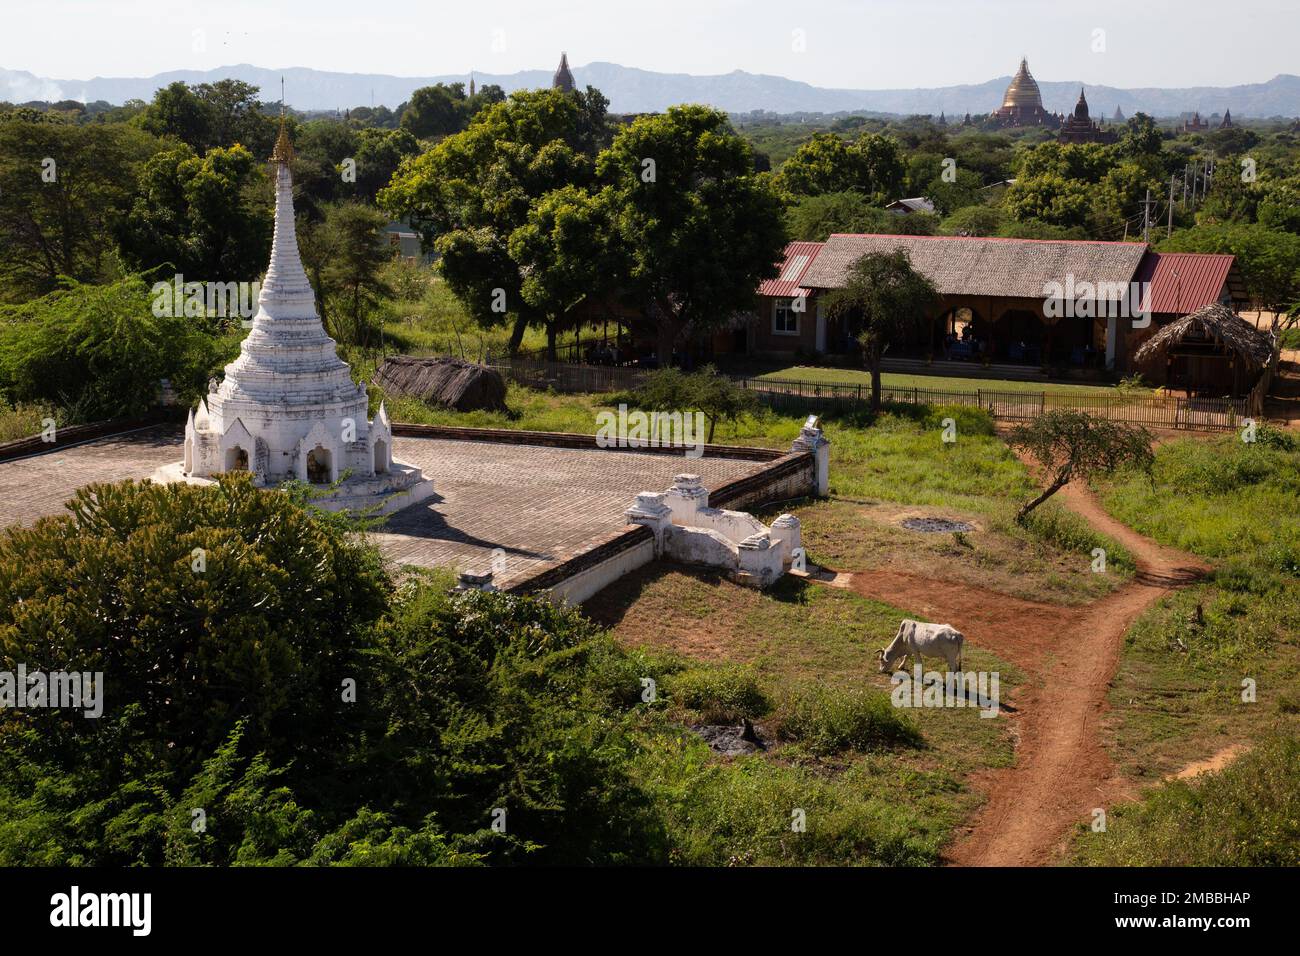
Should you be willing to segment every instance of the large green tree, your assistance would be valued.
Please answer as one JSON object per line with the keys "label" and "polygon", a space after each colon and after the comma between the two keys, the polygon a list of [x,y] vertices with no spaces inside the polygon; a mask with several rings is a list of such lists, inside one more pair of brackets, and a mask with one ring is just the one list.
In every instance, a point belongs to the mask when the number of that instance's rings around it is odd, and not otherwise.
{"label": "large green tree", "polygon": [[731,130],[725,114],[703,106],[676,106],[659,115],[643,117],[622,129],[596,162],[603,187],[598,202],[606,209],[623,262],[616,279],[632,302],[645,309],[656,329],[659,360],[665,364],[685,335],[706,332],[729,322],[736,313],[753,307],[756,288],[762,279],[776,276],[776,263],[787,240],[782,202],[766,176],[755,173],[750,146]]}
{"label": "large green tree", "polygon": [[396,218],[407,218],[421,233],[425,243],[440,252],[443,277],[474,319],[485,326],[512,323],[509,351],[516,352],[528,325],[545,326],[554,316],[530,303],[523,293],[524,265],[511,256],[510,240],[515,231],[526,225],[537,202],[552,191],[567,186],[587,187],[593,180],[593,160],[604,134],[604,98],[593,91],[566,95],[556,90],[522,91],[481,111],[465,131],[445,138],[429,151],[405,161],[378,197],[381,206]]}
{"label": "large green tree", "polygon": [[273,223],[273,209],[264,164],[243,147],[212,148],[201,159],[188,146],[177,145],[154,154],[141,172],[136,199],[121,228],[121,245],[130,263],[144,270],[169,264],[191,281],[214,282],[253,281],[266,265]]}
{"label": "large green tree", "polygon": [[859,329],[858,337],[871,378],[871,409],[878,412],[881,406],[881,359],[890,346],[904,339],[909,332],[926,327],[939,295],[930,279],[914,269],[906,250],[901,249],[864,254],[849,267],[844,286],[828,294],[824,301],[828,313],[852,323]]}
{"label": "large green tree", "polygon": [[157,140],[129,127],[100,125],[75,126],[60,122],[31,122],[16,118],[0,119],[0,268],[0,301],[20,301],[55,290],[62,276],[92,282],[111,275],[114,237],[123,210],[129,208],[138,170],[157,146]]}

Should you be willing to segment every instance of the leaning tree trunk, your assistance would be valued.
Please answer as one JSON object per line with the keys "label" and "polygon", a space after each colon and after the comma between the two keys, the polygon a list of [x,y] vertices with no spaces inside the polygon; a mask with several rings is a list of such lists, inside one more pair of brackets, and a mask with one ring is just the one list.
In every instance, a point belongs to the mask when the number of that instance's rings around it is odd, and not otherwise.
{"label": "leaning tree trunk", "polygon": [[1069,482],[1071,475],[1070,469],[1068,467],[1059,471],[1051,484],[1035,498],[1021,506],[1016,517],[1017,523],[1023,523],[1029,513],[1057,492]]}

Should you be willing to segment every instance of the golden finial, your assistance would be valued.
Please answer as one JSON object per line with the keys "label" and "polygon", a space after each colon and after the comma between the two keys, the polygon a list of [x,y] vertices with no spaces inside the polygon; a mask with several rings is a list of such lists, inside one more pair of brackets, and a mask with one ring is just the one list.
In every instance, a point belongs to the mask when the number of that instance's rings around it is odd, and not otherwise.
{"label": "golden finial", "polygon": [[288,134],[284,101],[283,86],[284,82],[282,76],[282,82],[281,110],[279,132],[271,157],[271,162],[288,163],[293,160],[295,154]]}

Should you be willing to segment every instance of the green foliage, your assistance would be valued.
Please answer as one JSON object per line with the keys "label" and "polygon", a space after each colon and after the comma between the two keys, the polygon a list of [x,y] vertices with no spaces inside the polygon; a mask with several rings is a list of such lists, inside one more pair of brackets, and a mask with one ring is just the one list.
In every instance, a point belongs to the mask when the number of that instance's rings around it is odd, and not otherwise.
{"label": "green foliage", "polygon": [[276,120],[264,112],[258,98],[259,88],[239,80],[224,79],[212,84],[204,83],[191,87],[180,80],[158,90],[153,100],[135,120],[140,127],[158,136],[178,139],[200,155],[213,147],[229,148],[241,144],[260,157],[269,154],[276,134]]}
{"label": "green foliage", "polygon": [[1096,866],[1300,866],[1300,738],[1293,733],[1278,732],[1267,736],[1253,750],[1219,772],[1190,781],[1170,781],[1144,796],[1138,803],[1118,806],[1110,813],[1104,833],[1081,829],[1077,853],[1079,863]]}
{"label": "green foliage", "polygon": [[[427,152],[404,162],[377,200],[395,218],[407,218],[440,253],[442,274],[474,321],[488,328],[507,322],[514,324],[509,351],[516,351],[528,325],[554,325],[560,316],[533,306],[523,293],[526,264],[511,257],[511,235],[526,225],[538,202],[550,192],[567,186],[584,187],[591,182],[594,155],[604,141],[604,98],[594,91],[567,96],[555,90],[521,91],[479,113],[464,131],[447,137]],[[536,254],[536,243],[519,241],[514,250]]]}
{"label": "green foliage", "polygon": [[716,427],[721,422],[732,424],[747,415],[756,414],[761,408],[754,394],[741,388],[728,376],[721,374],[712,364],[691,373],[686,373],[674,368],[659,369],[647,375],[632,393],[611,397],[610,404],[624,402],[633,407],[649,410],[668,412],[700,411],[709,424],[706,441],[712,442]]}
{"label": "green foliage", "polygon": [[1126,465],[1149,470],[1154,462],[1150,434],[1143,428],[1096,417],[1087,413],[1066,409],[1056,409],[1018,426],[1011,433],[1007,441],[1033,457],[1052,478],[1047,488],[1039,495],[1022,506],[1017,517],[1022,523],[1031,511],[1075,477],[1087,480],[1090,476],[1109,474]]}
{"label": "green foliage", "polygon": [[383,241],[387,217],[372,207],[355,201],[327,206],[323,223],[305,230],[300,245],[304,264],[315,284],[322,319],[331,335],[341,343],[365,346],[377,344],[379,322],[376,315],[384,301],[394,294],[385,277],[385,269],[394,259],[392,248]]}
{"label": "green foliage", "polygon": [[[645,116],[620,129],[611,145],[597,158],[597,174],[604,186],[598,195],[621,251],[622,264],[610,277],[624,298],[642,307],[653,305],[657,310],[658,353],[662,364],[668,363],[675,344],[688,329],[694,335],[720,327],[737,311],[752,307],[759,281],[777,276],[776,264],[787,241],[782,203],[766,176],[756,175],[750,146],[732,131],[725,114],[702,106],[679,106],[654,116]],[[645,163],[653,161],[653,177]]]}
{"label": "green foliage", "polygon": [[209,374],[222,355],[214,322],[201,318],[170,315],[154,316],[152,293],[140,277],[135,276],[107,285],[73,285],[21,306],[0,307],[0,395],[12,402],[47,402],[63,406],[72,421],[98,420],[143,412],[156,403],[160,378],[169,378],[182,398],[188,401],[203,393]]}
{"label": "green foliage", "polygon": [[267,180],[259,160],[245,147],[213,148],[201,158],[187,146],[178,145],[154,154],[141,171],[136,199],[120,229],[121,246],[128,261],[138,269],[150,270],[164,265],[183,275],[187,282],[226,282],[253,281],[263,272],[269,252],[273,221],[272,207],[267,197]]}
{"label": "green foliage", "polygon": [[145,134],[123,126],[72,126],[65,124],[0,117],[0,277],[0,302],[20,302],[55,291],[64,276],[86,282],[99,281],[114,273],[113,238],[124,210],[130,207],[137,171],[157,145]]}
{"label": "green foliage", "polygon": [[787,219],[792,239],[806,241],[824,241],[833,233],[874,233],[916,235],[929,235],[935,233],[935,218],[927,214],[899,215],[872,205],[869,198],[855,192],[838,192],[799,197],[788,210]]}
{"label": "green foliage", "polygon": [[851,750],[862,752],[901,746],[918,747],[923,743],[921,733],[912,719],[895,708],[887,695],[873,689],[847,689],[810,685],[797,691],[781,704],[777,716],[777,733],[781,739],[798,743],[812,755],[827,756]]}
{"label": "green foliage", "polygon": [[843,288],[833,291],[822,300],[830,316],[855,322],[859,330],[858,337],[872,375],[872,411],[879,411],[881,403],[880,360],[889,346],[899,341],[930,318],[930,310],[938,302],[938,293],[931,281],[912,267],[907,250],[899,249],[893,251],[864,254],[851,265]]}
{"label": "green foliage", "polygon": [[1292,436],[1259,427],[1255,442],[1245,442],[1235,435],[1208,441],[1183,440],[1160,445],[1149,477],[1143,470],[1123,469],[1104,487],[1106,505],[1115,515],[1138,530],[1170,544],[1211,558],[1226,559],[1249,555],[1254,565],[1289,574],[1300,574],[1300,522],[1296,518],[1296,502],[1300,495],[1300,455]]}
{"label": "green foliage", "polygon": [[761,685],[753,668],[740,666],[720,666],[704,668],[693,668],[665,678],[664,691],[671,701],[696,712],[700,721],[707,724],[736,724],[743,718],[755,719],[772,711],[772,701]]}
{"label": "green foliage", "polygon": [[1133,556],[1119,543],[1093,529],[1087,521],[1073,512],[1063,508],[1048,505],[1031,511],[1023,520],[1023,527],[1037,539],[1068,553],[1091,555],[1094,549],[1100,548],[1105,551],[1107,571],[1134,571],[1136,566]]}
{"label": "green foliage", "polygon": [[1281,309],[1300,299],[1300,236],[1256,224],[1227,223],[1201,225],[1178,232],[1158,245],[1161,251],[1228,253],[1234,255],[1251,298],[1263,308]]}

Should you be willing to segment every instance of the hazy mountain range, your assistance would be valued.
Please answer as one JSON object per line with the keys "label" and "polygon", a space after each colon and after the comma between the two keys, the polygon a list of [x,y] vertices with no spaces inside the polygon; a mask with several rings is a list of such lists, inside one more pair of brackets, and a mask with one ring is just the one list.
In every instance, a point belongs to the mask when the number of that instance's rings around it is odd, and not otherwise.
{"label": "hazy mountain range", "polygon": [[[734,113],[764,110],[782,113],[860,111],[899,114],[947,114],[949,118],[988,113],[999,106],[1010,75],[975,84],[926,89],[855,90],[822,88],[777,76],[737,72],[708,76],[662,73],[598,62],[572,69],[578,85],[595,85],[609,97],[613,112],[654,112],[676,103],[700,101]],[[233,77],[259,86],[267,100],[278,99],[281,75],[285,78],[286,100],[291,107],[303,110],[341,109],[372,104],[395,107],[408,99],[413,89],[438,82],[468,81],[466,75],[438,75],[418,77],[330,72],[304,68],[267,69],[243,64],[203,71],[177,70],[143,78],[54,79],[0,68],[0,99],[11,102],[72,100],[122,103],[131,99],[150,100],[157,89],[179,79],[192,84]],[[1300,116],[1300,76],[1280,74],[1267,82],[1226,87],[1155,88],[1127,89],[1087,85],[1087,97],[1094,116],[1110,117],[1118,106],[1128,116],[1139,110],[1155,116],[1175,116],[1198,109],[1204,116],[1230,109],[1236,117]],[[509,91],[550,85],[552,70],[529,70],[506,75],[475,73],[478,84],[495,83]],[[1066,113],[1073,110],[1082,81],[1040,81],[1044,104],[1049,111]]]}

